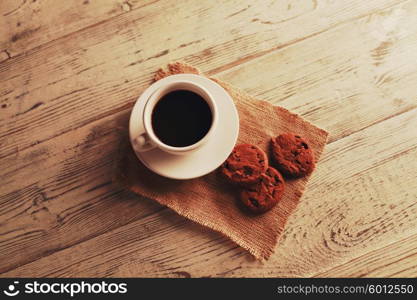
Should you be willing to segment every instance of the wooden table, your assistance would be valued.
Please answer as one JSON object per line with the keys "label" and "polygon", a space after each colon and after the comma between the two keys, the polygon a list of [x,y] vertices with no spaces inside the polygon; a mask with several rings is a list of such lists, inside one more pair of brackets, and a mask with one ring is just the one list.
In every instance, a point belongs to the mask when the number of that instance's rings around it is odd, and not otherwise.
{"label": "wooden table", "polygon": [[[72,1],[36,0],[2,0],[0,6],[0,177],[0,276],[103,276],[176,277],[365,276],[417,276],[417,1],[381,0],[328,0],[237,1],[87,0]],[[287,108],[330,132],[330,139],[320,163],[295,214],[291,218],[274,255],[264,263],[256,261],[242,249],[221,235],[201,227],[148,199],[142,199],[112,183],[115,158],[132,105],[151,80],[152,74],[158,67],[175,60],[185,61],[258,97]]]}

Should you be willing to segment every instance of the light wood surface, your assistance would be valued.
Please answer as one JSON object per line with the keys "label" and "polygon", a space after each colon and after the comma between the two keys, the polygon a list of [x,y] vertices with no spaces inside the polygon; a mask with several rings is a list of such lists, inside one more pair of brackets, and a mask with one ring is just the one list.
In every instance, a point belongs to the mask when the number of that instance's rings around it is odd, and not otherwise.
{"label": "light wood surface", "polygon": [[[354,1],[172,1],[107,1],[79,0],[57,4],[52,1],[6,0],[0,2],[0,211],[0,276],[100,276],[187,277],[364,276],[417,276],[417,37],[417,2],[392,0]],[[263,263],[257,261],[227,238],[193,223],[148,199],[142,199],[112,183],[114,164],[120,142],[126,138],[125,128],[133,103],[150,81],[153,72],[160,66],[174,60],[183,60],[258,97],[289,109],[330,132],[329,143],[300,203],[272,257]]]}

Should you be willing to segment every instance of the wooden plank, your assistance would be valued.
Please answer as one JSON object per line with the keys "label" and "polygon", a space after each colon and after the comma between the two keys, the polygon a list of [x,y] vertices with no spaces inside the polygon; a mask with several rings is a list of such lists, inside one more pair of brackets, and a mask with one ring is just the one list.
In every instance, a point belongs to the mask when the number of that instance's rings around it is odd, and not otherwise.
{"label": "wooden plank", "polygon": [[[417,46],[414,31],[410,31],[394,44],[385,61],[377,66],[370,66],[366,59],[379,44],[379,40],[374,39],[372,35],[363,35],[349,38],[351,49],[361,49],[363,53],[343,51],[345,38],[349,33],[351,26],[357,27],[359,31],[366,31],[383,22],[383,18],[374,17],[375,22],[363,24],[362,18],[351,25],[346,25],[335,31],[331,31],[318,37],[295,46],[287,48],[260,59],[219,74],[221,79],[242,87],[251,94],[281,105],[300,114],[331,132],[331,141],[339,138],[350,132],[354,132],[390,116],[412,109],[417,105],[412,93],[413,83],[416,78],[416,66],[412,64],[401,64],[399,68],[394,62],[401,62],[410,60],[412,53],[417,50]],[[23,160],[20,166],[15,162],[18,155],[23,156],[24,151],[3,161],[3,165],[16,168],[3,168],[3,174],[9,174],[33,160],[33,155],[27,160]],[[292,90],[300,90],[300,97],[297,92],[286,100],[279,100],[288,95],[289,90],[285,88],[289,82]],[[342,114],[339,118],[323,118],[323,109],[333,114]],[[388,74],[392,74],[389,80],[382,83],[374,80]],[[110,134],[112,124],[100,130],[106,134]],[[12,180],[7,176],[10,182],[8,191],[15,189]],[[401,25],[408,25],[409,18],[403,17]],[[316,51],[323,44],[329,45],[323,51]],[[94,124],[91,135],[95,136],[98,130]],[[351,88],[346,88],[346,82],[354,82]],[[366,71],[352,72],[348,70],[360,70],[363,65]],[[311,61],[306,60],[310,55],[318,59]],[[256,76],[266,70],[268,76]],[[305,73],[301,76],[295,76],[290,74],[299,74],[301,69]],[[411,12],[413,7],[408,6],[404,8]],[[366,100],[376,97],[377,101]],[[77,135],[71,138],[80,139]],[[36,153],[44,152],[38,149]],[[274,65],[273,69],[267,66]],[[393,12],[389,9],[386,13]],[[64,139],[59,143],[65,143]]]}
{"label": "wooden plank", "polygon": [[339,266],[330,269],[322,273],[316,274],[315,277],[395,277],[399,278],[408,277],[417,277],[417,268],[416,264],[417,258],[417,235],[414,234],[410,236],[378,249],[365,254]]}
{"label": "wooden plank", "polygon": [[[126,132],[120,133],[117,128],[126,128],[128,109],[55,138],[0,160],[0,164],[4,167],[0,172],[3,181],[2,192],[1,211],[5,213],[2,220],[15,219],[14,223],[2,222],[1,228],[2,232],[7,232],[7,240],[14,241],[14,250],[20,249],[22,255],[5,260],[0,270],[6,271],[17,265],[26,263],[52,252],[62,249],[142,217],[157,211],[160,207],[149,202],[137,201],[120,193],[120,189],[109,183],[113,173],[112,164],[118,150],[119,142],[124,139]],[[265,77],[266,83],[263,90],[251,91],[262,98],[265,90],[270,97],[274,91],[279,99],[280,89],[272,89],[271,93],[268,88],[283,84],[290,79],[284,77],[279,81],[280,76],[281,68],[270,68],[272,60],[280,63],[279,56],[289,57],[288,50],[300,60],[288,61],[287,68],[289,73],[300,68],[298,61],[305,61],[304,67],[310,79],[302,78],[292,84],[301,88],[308,81],[324,76],[320,68],[318,73],[312,72],[317,66],[296,53],[303,53],[308,49],[314,49],[326,42],[326,45],[339,44],[341,49],[333,49],[342,52],[343,46],[342,41],[337,39],[334,31],[329,31],[318,40],[319,36],[278,52],[243,65],[228,72],[220,73],[221,78],[232,82],[239,86],[251,88],[247,81],[238,82],[245,78],[239,75],[238,69],[252,79],[258,73],[259,69],[270,70],[269,76]],[[368,101],[367,97],[358,97],[356,105],[336,106],[344,113],[339,116],[337,110],[330,116],[327,110],[316,110],[315,117],[319,120],[328,120],[321,125],[331,130],[333,140],[345,136],[349,129],[353,132],[404,111],[404,107],[391,106],[388,98],[380,101],[392,108],[383,115],[368,113],[380,109],[380,102]],[[412,72],[408,68],[405,72],[393,72],[394,80],[384,84],[385,89],[392,90],[405,88],[398,83],[411,81]],[[323,70],[332,69],[339,78],[335,85],[344,83],[343,76],[350,77],[350,72],[337,73],[339,61],[335,57]],[[375,23],[364,22],[360,19],[352,23],[337,29],[342,37],[351,26],[359,26],[364,31]],[[365,52],[374,48],[373,40],[364,35],[362,39],[355,39]],[[329,103],[323,103],[323,107],[329,107],[335,102],[331,89],[323,89],[323,96]],[[397,42],[403,47],[413,44],[411,38],[407,35]],[[49,222],[36,221],[32,214],[36,215],[43,212]],[[404,98],[405,109],[412,108],[413,99],[408,96]],[[394,50],[392,59],[402,60],[405,53]],[[350,122],[352,115],[356,115],[358,120],[363,120],[360,126]],[[309,111],[301,105],[293,108],[297,112]],[[305,90],[318,88],[314,85],[309,85]],[[343,57],[342,63],[347,68],[344,62],[350,57]],[[31,243],[36,243],[36,249],[30,247]],[[329,54],[323,50],[323,59]],[[311,119],[311,114],[305,113],[306,118]],[[341,124],[349,124],[348,130]],[[405,7],[408,11],[412,11],[412,7]],[[44,206],[50,211],[46,215]],[[49,170],[39,173],[38,169]],[[378,72],[374,68],[368,72]],[[123,216],[115,221],[117,215]],[[253,75],[247,72],[252,69]],[[334,124],[335,118],[340,121]],[[332,78],[331,73],[325,75]],[[312,104],[305,101],[305,105]],[[34,199],[41,199],[37,203]],[[128,197],[127,201],[122,199]]]}
{"label": "wooden plank", "polygon": [[82,0],[63,1],[57,5],[57,2],[53,0],[2,0],[0,8],[1,19],[0,44],[0,51],[7,50],[10,56],[15,56],[53,40],[90,26],[97,24],[130,11],[153,3],[156,0],[102,0],[98,1]]}
{"label": "wooden plank", "polygon": [[[114,159],[117,155],[120,140],[127,138],[124,131],[122,139],[116,131],[119,124],[113,119],[106,118],[104,126],[91,128],[86,132],[73,131],[63,136],[58,137],[46,147],[41,146],[35,151],[11,159],[7,166],[19,169],[1,176],[7,187],[17,185],[21,187],[0,195],[0,246],[1,250],[0,269],[4,270],[16,265],[30,261],[90,238],[163,209],[159,204],[142,199],[112,183],[114,171]],[[10,253],[16,253],[6,260]],[[73,141],[69,146],[66,141]],[[13,159],[17,162],[14,166]]]}
{"label": "wooden plank", "polygon": [[221,10],[211,1],[188,1],[180,1],[173,7],[170,2],[161,1],[119,16],[97,26],[90,27],[32,50],[25,55],[5,60],[0,66],[0,100],[2,111],[0,122],[0,157],[7,156],[124,109],[134,101],[149,81],[155,69],[170,60],[181,59],[199,66],[205,71],[223,69],[320,33],[357,18],[370,15],[383,7],[397,5],[401,1],[385,0],[328,3],[318,6],[311,2],[304,1],[289,10],[283,10],[278,2],[268,1],[256,6],[240,1],[233,1],[222,4]]}
{"label": "wooden plank", "polygon": [[309,276],[319,272],[412,234],[416,234],[417,217],[417,183],[415,179],[417,144],[413,130],[417,124],[417,108],[327,145],[327,153],[315,173],[300,206],[290,220],[284,235],[272,258],[263,264],[255,261],[239,247],[221,236],[187,220],[166,209],[74,246],[55,253],[5,273],[0,276],[75,276],[127,276],[183,276],[188,273],[191,277],[210,276]]}
{"label": "wooden plank", "polygon": [[[414,62],[417,58],[417,32],[413,15],[417,14],[417,6],[415,2],[410,2],[402,6],[396,7],[358,20],[320,35],[311,40],[301,42],[280,51],[274,52],[261,58],[259,63],[251,63],[242,65],[227,71],[221,75],[222,80],[244,88],[249,93],[285,107],[291,111],[295,111],[322,128],[326,128],[330,133],[329,140],[333,141],[393,115],[407,111],[417,106],[417,97],[414,91],[414,86],[417,81],[417,66]],[[391,24],[385,28],[383,24]]]}

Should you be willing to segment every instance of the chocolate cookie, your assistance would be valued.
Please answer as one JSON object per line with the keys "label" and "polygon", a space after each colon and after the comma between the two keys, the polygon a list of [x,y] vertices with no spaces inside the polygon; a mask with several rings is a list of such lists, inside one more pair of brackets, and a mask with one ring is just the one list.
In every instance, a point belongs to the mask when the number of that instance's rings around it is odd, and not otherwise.
{"label": "chocolate cookie", "polygon": [[314,158],[312,150],[306,141],[298,135],[291,133],[285,133],[276,137],[271,140],[271,154],[273,159],[276,164],[277,169],[287,176],[292,177],[300,177],[305,175],[311,173],[314,168]]}
{"label": "chocolate cookie", "polygon": [[262,213],[267,211],[274,207],[282,197],[284,190],[284,180],[280,173],[276,169],[269,167],[266,172],[261,175],[259,182],[247,188],[242,190],[240,194],[240,199],[243,204],[251,211],[255,213]]}
{"label": "chocolate cookie", "polygon": [[261,174],[265,172],[268,167],[268,159],[265,152],[257,146],[248,144],[240,144],[235,147],[227,159],[220,168],[221,173],[230,181],[243,186],[257,182],[260,178]]}

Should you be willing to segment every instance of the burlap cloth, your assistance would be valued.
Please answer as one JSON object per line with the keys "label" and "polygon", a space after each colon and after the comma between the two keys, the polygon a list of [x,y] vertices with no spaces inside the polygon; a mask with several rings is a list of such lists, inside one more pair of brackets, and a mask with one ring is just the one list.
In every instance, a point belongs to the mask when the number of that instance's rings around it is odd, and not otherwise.
{"label": "burlap cloth", "polygon": [[[272,210],[262,215],[254,216],[243,212],[239,207],[236,188],[224,182],[216,171],[203,177],[184,181],[175,180],[164,178],[150,171],[140,163],[129,146],[120,160],[117,176],[118,180],[135,193],[152,199],[174,210],[179,214],[189,219],[208,227],[225,235],[259,259],[267,259],[272,253],[290,215],[295,209],[307,183],[308,177],[292,180],[287,180],[283,198]],[[240,130],[238,143],[251,143],[259,146],[267,152],[270,138],[287,131],[300,134],[309,142],[317,162],[326,142],[328,133],[285,109],[254,98],[234,87],[215,78],[210,78],[222,86],[233,98],[239,113],[240,123]],[[200,73],[197,69],[182,63],[168,64],[168,70],[159,69],[155,76],[155,81],[171,74],[184,73]]]}

